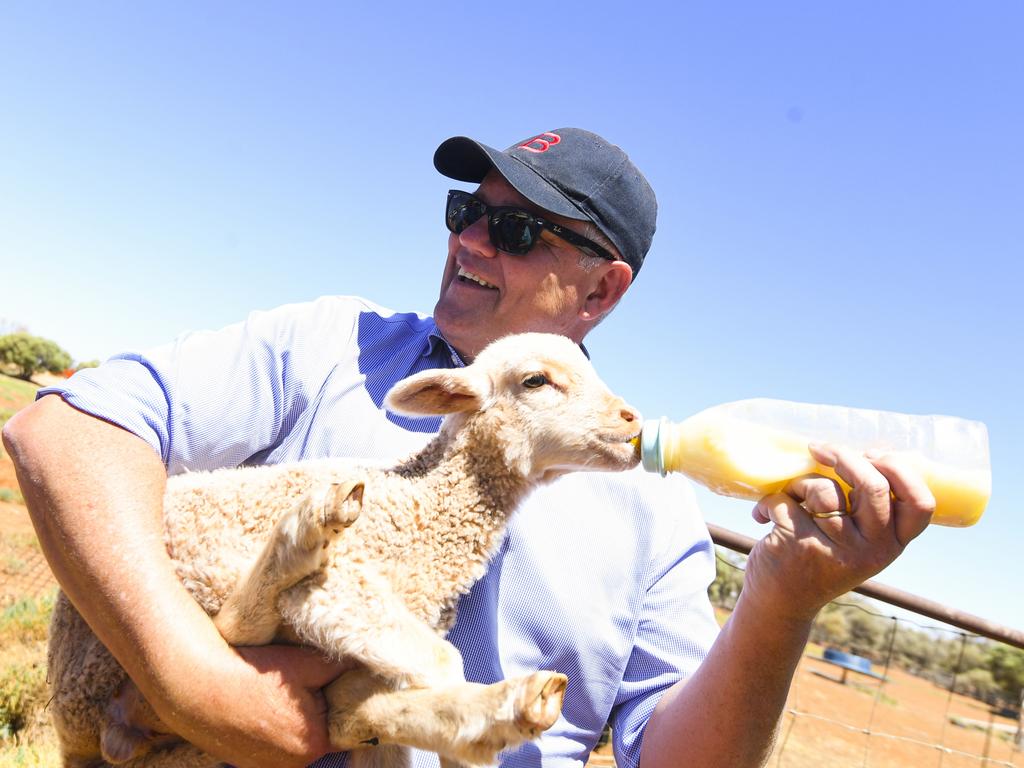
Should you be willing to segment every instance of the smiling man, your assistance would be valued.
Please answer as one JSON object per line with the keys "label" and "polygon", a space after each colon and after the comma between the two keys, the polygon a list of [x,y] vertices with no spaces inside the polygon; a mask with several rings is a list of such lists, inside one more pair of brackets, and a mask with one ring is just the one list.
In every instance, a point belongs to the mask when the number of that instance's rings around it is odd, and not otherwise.
{"label": "smiling man", "polygon": [[[161,543],[162,494],[169,473],[337,456],[394,460],[425,444],[440,420],[399,418],[382,410],[383,396],[395,382],[422,369],[461,366],[496,337],[527,330],[560,333],[579,343],[612,309],[639,273],[655,231],[656,202],[647,181],[618,147],[587,131],[566,127],[531,137],[501,151],[464,137],[449,139],[434,154],[438,170],[475,188],[449,192],[444,215],[450,242],[434,317],[388,310],[358,297],[336,296],[259,313],[217,332],[193,333],[145,353],[123,354],[50,390],[9,422],[3,433],[45,553],[66,594],[137,684],[166,724],[209,753],[239,766],[302,766],[330,749],[321,689],[342,667],[294,646],[231,649],[181,585]],[[754,766],[763,764],[812,620],[822,605],[882,569],[927,525],[933,501],[919,476],[889,461],[822,446],[814,454],[854,487],[852,509],[833,481],[809,476],[755,506],[755,519],[775,524],[750,555],[742,597],[720,634],[705,592],[714,575],[713,549],[686,481],[641,473],[568,475],[538,490],[521,506],[486,576],[463,598],[450,638],[463,652],[467,679],[486,683],[544,668],[570,677],[561,719],[537,741],[503,756],[503,766],[580,766],[610,721],[619,766]],[[318,766],[342,765],[345,755],[326,755]],[[430,765],[437,758],[417,752],[417,764]]]}
{"label": "smiling man", "polygon": [[446,224],[450,232],[448,255],[434,317],[445,338],[465,356],[473,357],[493,336],[495,327],[506,333],[537,330],[560,333],[578,342],[615,306],[640,268],[655,232],[656,197],[644,178],[621,151],[594,134],[570,128],[547,133],[517,144],[503,154],[463,136],[447,140],[435,152],[435,167],[449,177],[481,184],[474,194],[452,190],[447,199]]}

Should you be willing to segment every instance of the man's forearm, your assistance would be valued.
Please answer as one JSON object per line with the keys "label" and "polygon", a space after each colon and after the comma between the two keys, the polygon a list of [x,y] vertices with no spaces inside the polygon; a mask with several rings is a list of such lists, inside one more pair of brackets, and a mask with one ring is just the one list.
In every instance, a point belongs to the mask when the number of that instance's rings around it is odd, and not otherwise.
{"label": "man's forearm", "polygon": [[647,724],[642,747],[641,768],[671,768],[684,763],[691,768],[753,768],[763,766],[769,755],[794,673],[808,638],[810,622],[781,623],[776,615],[765,612],[742,596],[707,657],[693,677],[667,691]]}
{"label": "man's forearm", "polygon": [[167,670],[190,657],[174,644],[184,638],[220,640],[208,619],[178,582],[163,544],[161,514],[166,472],[151,448],[133,434],[75,410],[55,396],[49,396],[14,417],[5,430],[5,439],[16,465],[19,481],[43,550],[61,586],[94,631],[148,696],[160,701],[169,695]]}
{"label": "man's forearm", "polygon": [[14,459],[20,483],[44,551],[63,589],[100,639],[124,667],[166,725],[201,748],[238,766],[303,766],[313,761],[329,748],[323,699],[318,690],[337,676],[341,668],[304,649],[273,645],[236,652],[223,641],[210,619],[178,581],[163,542],[162,505],[167,473],[152,449],[136,436],[71,408],[58,397],[48,396],[15,416],[4,429],[4,442]]}

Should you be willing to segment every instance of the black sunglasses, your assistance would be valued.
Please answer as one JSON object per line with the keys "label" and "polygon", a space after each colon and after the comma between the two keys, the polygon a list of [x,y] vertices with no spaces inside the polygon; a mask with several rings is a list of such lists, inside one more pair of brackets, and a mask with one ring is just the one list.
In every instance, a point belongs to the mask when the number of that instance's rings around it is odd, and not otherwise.
{"label": "black sunglasses", "polygon": [[447,197],[446,214],[446,226],[453,234],[459,234],[484,216],[488,215],[488,229],[490,241],[498,250],[514,255],[526,255],[536,243],[542,230],[547,230],[570,244],[607,260],[616,261],[616,257],[603,247],[562,226],[522,209],[513,207],[491,207],[468,192],[457,190],[450,190]]}

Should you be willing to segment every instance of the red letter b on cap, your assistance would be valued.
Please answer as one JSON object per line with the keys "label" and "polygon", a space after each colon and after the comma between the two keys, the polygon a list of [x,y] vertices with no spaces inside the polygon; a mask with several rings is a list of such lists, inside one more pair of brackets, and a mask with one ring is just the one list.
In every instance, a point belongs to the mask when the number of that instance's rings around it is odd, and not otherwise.
{"label": "red letter b on cap", "polygon": [[531,152],[541,153],[546,151],[552,146],[560,142],[560,135],[549,132],[546,132],[534,137],[517,147]]}

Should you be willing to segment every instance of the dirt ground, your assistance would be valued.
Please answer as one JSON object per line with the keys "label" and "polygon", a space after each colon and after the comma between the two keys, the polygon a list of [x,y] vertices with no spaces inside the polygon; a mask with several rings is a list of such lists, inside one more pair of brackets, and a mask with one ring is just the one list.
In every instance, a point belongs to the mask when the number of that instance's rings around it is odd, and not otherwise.
{"label": "dirt ground", "polygon": [[[1001,765],[1024,766],[1024,752],[1014,750],[1011,737],[1017,722],[1006,717],[992,716],[989,706],[964,696],[950,694],[927,681],[898,670],[889,670],[884,683],[850,673],[846,684],[840,684],[840,669],[809,655],[803,659],[794,682],[776,748],[767,765],[771,768],[960,768]],[[949,717],[958,717],[985,725],[991,722],[1003,731],[993,729],[990,735],[984,730],[953,725]],[[589,768],[602,768],[615,765],[608,748],[592,757]]]}
{"label": "dirt ground", "polygon": [[[845,685],[836,682],[841,670],[816,658],[805,657],[798,671],[787,705],[788,709],[807,714],[787,714],[772,765],[793,768],[834,768],[870,766],[874,768],[933,766],[948,768],[989,765],[994,761],[1024,767],[1024,753],[1013,749],[1012,736],[1017,721],[994,715],[986,704],[961,695],[953,695],[929,682],[896,669],[887,670],[885,683],[851,673]],[[950,721],[951,716],[977,723],[981,728],[963,727]],[[989,734],[985,729],[990,722],[995,726]]]}
{"label": "dirt ground", "polygon": [[[0,611],[22,597],[41,597],[53,590],[56,583],[39,548],[26,511],[23,505],[0,501]],[[18,488],[13,468],[9,458],[5,455],[0,458],[0,488]]]}

